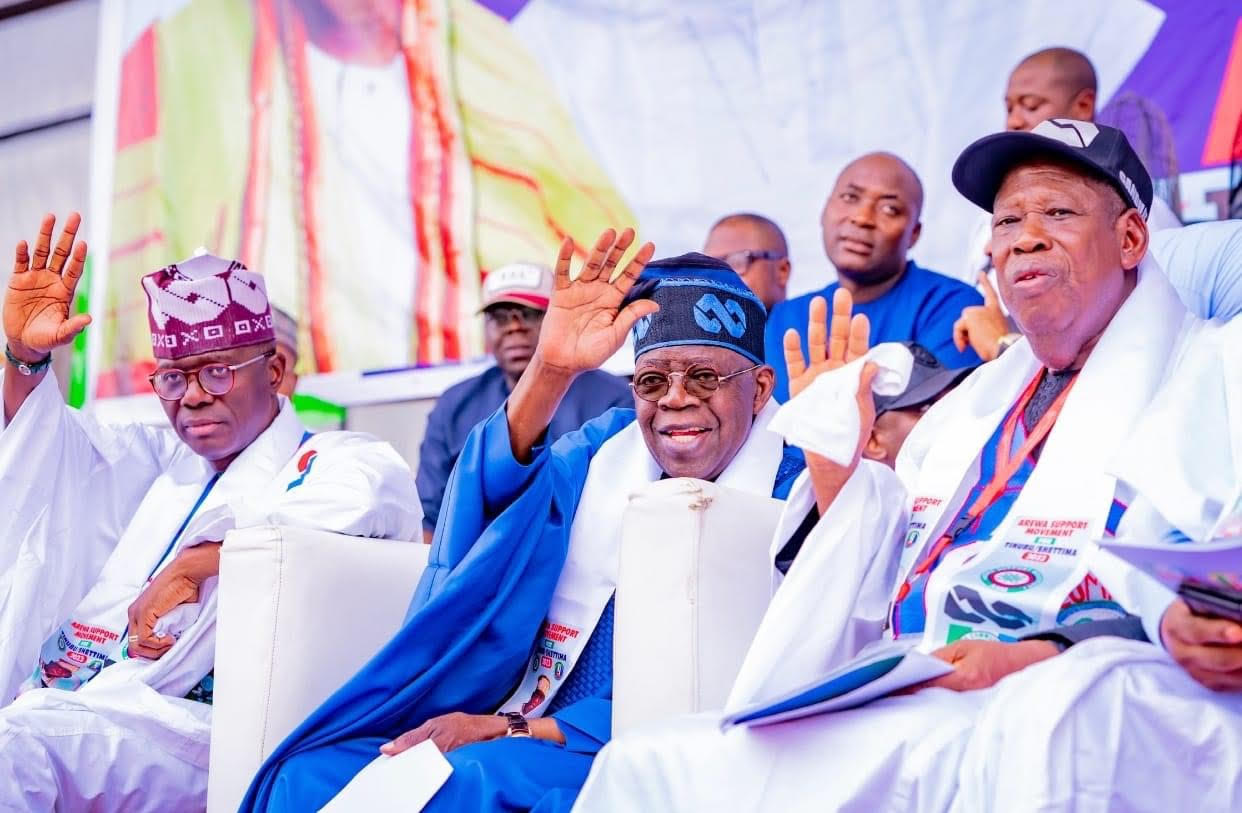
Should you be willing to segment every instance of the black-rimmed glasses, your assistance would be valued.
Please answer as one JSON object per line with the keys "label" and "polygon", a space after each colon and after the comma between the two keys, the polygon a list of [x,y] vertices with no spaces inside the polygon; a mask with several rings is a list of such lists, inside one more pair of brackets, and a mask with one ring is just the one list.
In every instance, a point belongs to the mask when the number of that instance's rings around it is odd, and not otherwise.
{"label": "black-rimmed glasses", "polygon": [[213,396],[221,396],[230,392],[234,384],[236,371],[257,363],[276,354],[276,350],[269,350],[262,354],[243,362],[232,365],[217,363],[206,364],[192,371],[185,371],[173,368],[157,371],[148,377],[153,389],[159,398],[168,401],[180,400],[188,390],[189,377],[194,376],[203,391]]}
{"label": "black-rimmed glasses", "polygon": [[660,400],[669,392],[673,377],[682,377],[683,386],[688,394],[699,399],[706,399],[718,390],[722,383],[757,369],[763,365],[757,364],[748,368],[723,376],[713,368],[705,366],[693,366],[685,371],[673,372],[665,372],[652,370],[643,372],[635,376],[631,386],[637,396],[645,400],[653,402]]}
{"label": "black-rimmed glasses", "polygon": [[784,259],[785,255],[779,252],[767,250],[756,250],[744,249],[717,257],[728,264],[736,272],[740,275],[744,275],[748,270],[753,262],[757,260],[777,260]]}

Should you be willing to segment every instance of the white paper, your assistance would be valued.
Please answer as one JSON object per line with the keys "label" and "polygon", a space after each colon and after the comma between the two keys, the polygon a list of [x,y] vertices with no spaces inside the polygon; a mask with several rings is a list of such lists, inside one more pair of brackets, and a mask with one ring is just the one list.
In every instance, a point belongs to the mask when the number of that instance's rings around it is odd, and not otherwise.
{"label": "white paper", "polygon": [[380,755],[355,776],[340,792],[321,809],[321,813],[384,813],[388,811],[404,813],[421,810],[444,784],[452,773],[452,768],[432,740],[427,740],[395,756]]}
{"label": "white paper", "polygon": [[[949,674],[954,668],[947,662],[928,654],[912,649],[909,643],[890,642],[884,645],[865,650],[848,663],[812,682],[775,698],[751,705],[726,717],[721,728],[727,728],[735,725],[760,726],[813,715],[854,708],[902,689]],[[827,691],[830,696],[816,702],[794,703],[794,707],[779,709],[805,693],[814,694],[817,689],[833,682],[845,684],[857,683],[857,678],[890,659],[898,659],[898,663],[890,670],[842,692]]]}
{"label": "white paper", "polygon": [[1101,546],[1116,556],[1146,572],[1175,591],[1183,580],[1189,579],[1242,591],[1242,535],[1205,542],[1170,542],[1141,543],[1119,539],[1106,539],[1099,542]]}

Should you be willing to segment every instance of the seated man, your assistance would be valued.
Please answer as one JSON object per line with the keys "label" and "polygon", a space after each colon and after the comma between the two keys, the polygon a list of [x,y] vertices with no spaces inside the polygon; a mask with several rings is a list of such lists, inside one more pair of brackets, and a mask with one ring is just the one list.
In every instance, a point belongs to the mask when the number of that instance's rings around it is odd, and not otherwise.
{"label": "seated man", "polygon": [[[1242,623],[1192,614],[1184,600],[1171,602],[1164,613],[1150,613],[1130,630],[1114,629],[1110,638],[1081,643],[1080,625],[1055,632],[1069,652],[1055,659],[1055,671],[1017,675],[1004,683],[978,722],[964,754],[955,811],[1080,809],[1237,811],[1242,808]],[[1140,496],[1127,512],[1119,534],[1143,541],[1159,538],[1161,527],[1197,542],[1242,531],[1242,319],[1225,324],[1207,323],[1133,435],[1136,439],[1115,466]]]}
{"label": "seated man", "polygon": [[705,241],[703,253],[728,263],[760,300],[768,311],[786,299],[786,289],[791,271],[791,266],[786,238],[779,226],[768,218],[758,214],[744,212],[725,215],[711,227]]}
{"label": "seated man", "polygon": [[821,290],[777,304],[770,314],[766,341],[767,361],[777,367],[776,399],[783,402],[790,397],[783,359],[783,334],[790,329],[806,336],[809,302],[818,295],[830,300],[839,287],[851,292],[857,311],[870,319],[872,343],[913,340],[919,342],[948,367],[961,367],[980,363],[973,350],[959,351],[953,344],[953,324],[964,308],[983,302],[980,294],[965,284],[919,266],[906,256],[920,235],[923,192],[919,178],[902,159],[887,153],[871,153],[854,160],[840,172],[822,213],[823,247],[839,278]]}
{"label": "seated man", "polygon": [[[814,505],[820,514],[761,623],[730,697],[731,709],[793,689],[847,661],[872,642],[897,639],[931,652],[953,665],[953,672],[918,691],[851,710],[721,734],[718,716],[690,718],[618,738],[602,752],[578,801],[582,810],[738,810],[943,809],[950,803],[966,741],[997,680],[1024,669],[1034,678],[1059,649],[1048,641],[1020,639],[1067,623],[1150,612],[1162,599],[1116,559],[1097,556],[1093,540],[1113,532],[1132,495],[1108,470],[1153,396],[1193,320],[1159,271],[1143,263],[1148,234],[1141,212],[1151,202],[1151,180],[1119,130],[1064,120],[1054,134],[1008,133],[989,136],[968,147],[954,166],[954,183],[971,201],[993,212],[993,249],[1004,299],[1025,337],[997,360],[982,367],[929,411],[910,435],[893,472],[858,456],[844,465],[808,454],[809,479],[790,495],[782,528],[793,529]],[[839,318],[827,345],[838,358],[851,345]],[[859,391],[860,449],[870,422],[870,407]]]}
{"label": "seated man", "polygon": [[[427,810],[567,809],[611,730],[612,618],[621,519],[630,493],[666,476],[706,479],[757,495],[783,497],[802,465],[785,454],[780,437],[765,428],[776,408],[771,399],[773,371],[762,363],[764,309],[728,265],[696,253],[649,264],[654,247],[647,243],[613,280],[614,268],[634,237],[628,228],[619,238],[610,229],[600,237],[578,279],[570,281],[571,242],[563,244],[556,268],[556,285],[536,352],[505,406],[472,432],[450,484],[448,506],[406,624],[384,650],[273,753],[248,791],[242,810],[313,810],[323,805],[381,753],[394,754],[430,738],[454,766],[451,776],[430,801]],[[612,410],[549,447],[544,441],[547,424],[575,376],[602,363],[621,347],[631,327],[635,342],[634,410]],[[393,798],[418,790],[408,785],[391,789]]]}
{"label": "seated man", "polygon": [[107,426],[65,406],[47,364],[52,348],[69,343],[91,320],[68,310],[87,254],[85,244],[73,245],[80,218],[72,214],[52,252],[53,216],[45,217],[32,257],[21,242],[2,309],[8,354],[2,382],[6,426],[0,436],[0,510],[6,518],[0,549],[7,566],[0,574],[0,681],[0,800],[27,809],[185,810],[205,807],[214,655],[215,583],[223,534],[231,528],[276,523],[364,536],[410,539],[416,532],[415,491],[410,469],[388,445],[354,432],[309,433],[278,391],[285,369],[277,353],[263,278],[240,264],[204,254],[144,277],[156,365],[151,380],[171,427]]}
{"label": "seated man", "polygon": [[297,386],[298,376],[295,369],[299,358],[298,347],[298,324],[291,314],[272,305],[271,307],[276,351],[284,360],[285,370],[279,393],[291,398]]}
{"label": "seated man", "polygon": [[[522,263],[505,266],[488,274],[483,287],[485,338],[497,364],[481,374],[448,388],[439,398],[429,415],[418,463],[417,484],[423,511],[423,541],[431,542],[451,471],[472,429],[504,403],[528,365],[540,336],[540,328],[552,291],[552,271],[545,266]],[[630,405],[632,399],[625,380],[600,370],[590,370],[576,378],[549,423],[548,443],[613,407]]]}
{"label": "seated man", "polygon": [[[1033,53],[1022,59],[1010,74],[1003,99],[1005,110],[1004,129],[1011,131],[1030,131],[1048,119],[1094,120],[1096,114],[1097,72],[1085,53],[1064,47],[1050,47]],[[979,284],[986,303],[964,309],[954,328],[956,345],[960,349],[971,347],[985,361],[991,361],[1019,336],[994,292],[994,270],[989,248],[992,234],[991,218],[981,214],[966,244],[968,257],[958,271],[966,282]],[[1177,230],[1182,223],[1163,199],[1153,194],[1150,211],[1146,213],[1149,231]],[[1152,253],[1163,262],[1153,237]]]}

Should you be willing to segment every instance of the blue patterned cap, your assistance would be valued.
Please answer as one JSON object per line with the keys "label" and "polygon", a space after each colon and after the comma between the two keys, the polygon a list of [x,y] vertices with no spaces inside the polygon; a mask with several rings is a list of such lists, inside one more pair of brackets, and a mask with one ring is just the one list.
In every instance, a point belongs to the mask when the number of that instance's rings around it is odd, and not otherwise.
{"label": "blue patterned cap", "polygon": [[626,298],[626,304],[637,299],[650,299],[660,304],[660,311],[639,320],[633,331],[636,359],[648,351],[669,346],[701,345],[726,347],[758,364],[763,363],[765,329],[767,314],[763,305],[726,262],[695,252],[654,261],[648,264]]}

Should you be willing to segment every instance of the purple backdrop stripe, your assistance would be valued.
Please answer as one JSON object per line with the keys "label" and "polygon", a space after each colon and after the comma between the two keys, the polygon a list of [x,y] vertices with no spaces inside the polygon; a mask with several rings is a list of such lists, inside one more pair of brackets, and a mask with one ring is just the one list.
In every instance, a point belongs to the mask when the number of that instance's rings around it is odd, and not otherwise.
{"label": "purple backdrop stripe", "polygon": [[507,21],[511,21],[527,4],[530,0],[477,0],[481,5],[490,10]]}
{"label": "purple backdrop stripe", "polygon": [[1175,139],[1179,167],[1182,172],[1202,169],[1201,160],[1213,113],[1222,84],[1233,35],[1242,12],[1242,5],[1236,0],[1149,0],[1167,15],[1151,46],[1123,83],[1119,92],[1132,91],[1153,101],[1167,113]]}

